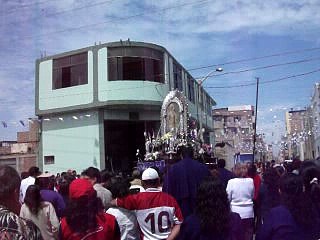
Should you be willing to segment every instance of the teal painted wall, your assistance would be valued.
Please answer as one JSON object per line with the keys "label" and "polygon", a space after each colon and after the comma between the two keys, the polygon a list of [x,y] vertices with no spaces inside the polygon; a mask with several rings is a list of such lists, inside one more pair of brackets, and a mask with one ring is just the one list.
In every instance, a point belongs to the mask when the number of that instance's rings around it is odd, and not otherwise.
{"label": "teal painted wall", "polygon": [[141,100],[146,101],[157,101],[162,102],[168,91],[169,90],[167,85],[154,82],[144,81],[108,81],[108,76],[107,69],[108,71],[107,62],[107,48],[101,48],[98,52],[98,97],[99,101],[124,101],[128,100],[133,101]]}
{"label": "teal painted wall", "polygon": [[82,104],[87,104],[93,102],[93,55],[92,51],[88,51],[88,84],[58,89],[52,90],[52,65],[53,61],[51,60],[40,62],[39,69],[39,110],[46,110],[74,106]]}
{"label": "teal painted wall", "polygon": [[[97,111],[91,111],[86,113],[62,114],[56,117],[51,117],[49,121],[42,121],[42,145],[43,153],[42,162],[45,155],[54,155],[55,159],[55,164],[49,164],[47,165],[43,163],[43,171],[47,171],[55,173],[65,171],[71,168],[79,172],[90,166],[98,167],[99,169],[104,168],[104,163],[100,163],[100,141],[105,136],[99,136],[99,120]],[[72,118],[72,116],[78,116],[77,120]],[[90,114],[90,117],[84,116],[84,114]],[[62,117],[63,121],[59,120],[58,117]]]}

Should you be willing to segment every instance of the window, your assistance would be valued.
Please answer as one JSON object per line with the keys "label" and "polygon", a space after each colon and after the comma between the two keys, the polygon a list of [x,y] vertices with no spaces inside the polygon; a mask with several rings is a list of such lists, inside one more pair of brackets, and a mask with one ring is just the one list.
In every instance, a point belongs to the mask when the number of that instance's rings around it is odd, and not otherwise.
{"label": "window", "polygon": [[53,89],[57,89],[69,87],[86,84],[88,83],[88,61],[87,52],[83,53],[70,56],[59,58],[53,60]]}
{"label": "window", "polygon": [[175,62],[173,62],[173,68],[174,84],[174,89],[178,89],[179,91],[183,91],[182,78],[182,68]]}
{"label": "window", "polygon": [[194,79],[192,79],[189,75],[188,78],[188,97],[190,102],[195,103],[195,99],[194,84]]}
{"label": "window", "polygon": [[109,81],[126,80],[143,80],[164,83],[163,53],[159,51],[151,49],[138,47],[124,47],[120,48],[108,48],[108,77]]}
{"label": "window", "polygon": [[44,156],[44,164],[46,165],[50,164],[54,164],[54,156],[52,155],[48,156]]}

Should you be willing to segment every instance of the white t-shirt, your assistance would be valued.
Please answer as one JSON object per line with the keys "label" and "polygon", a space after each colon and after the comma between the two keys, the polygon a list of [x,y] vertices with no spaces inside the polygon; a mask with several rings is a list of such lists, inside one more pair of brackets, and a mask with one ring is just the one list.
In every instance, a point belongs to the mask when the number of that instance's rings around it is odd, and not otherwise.
{"label": "white t-shirt", "polygon": [[35,178],[30,176],[26,178],[21,181],[20,189],[20,193],[19,198],[20,203],[23,203],[24,201],[25,196],[27,188],[31,185],[33,185],[35,182]]}
{"label": "white t-shirt", "polygon": [[121,235],[121,240],[138,240],[140,239],[139,235],[138,224],[134,211],[131,211],[123,208],[117,207],[110,207],[106,212],[111,215],[115,216],[116,219],[120,229]]}
{"label": "white t-shirt", "polygon": [[249,178],[233,178],[235,179],[230,179],[228,182],[226,191],[227,191],[231,207],[231,211],[234,212],[238,213],[240,215],[241,219],[252,218],[254,217],[253,207],[253,203],[254,189],[253,179]]}

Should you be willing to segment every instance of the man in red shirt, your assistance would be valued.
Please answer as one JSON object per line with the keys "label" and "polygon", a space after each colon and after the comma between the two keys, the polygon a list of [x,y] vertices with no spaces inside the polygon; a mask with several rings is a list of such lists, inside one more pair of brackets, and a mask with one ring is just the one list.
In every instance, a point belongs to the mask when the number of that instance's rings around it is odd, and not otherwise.
{"label": "man in red shirt", "polygon": [[152,168],[147,168],[142,175],[142,184],[146,191],[147,192],[142,192],[122,198],[116,199],[115,204],[118,206],[131,210],[135,210],[136,216],[140,227],[142,239],[145,240],[151,240],[166,239],[170,240],[176,238],[180,230],[180,226],[183,220],[182,214],[179,206],[174,198],[170,195],[159,190],[160,182],[159,176],[156,170]]}

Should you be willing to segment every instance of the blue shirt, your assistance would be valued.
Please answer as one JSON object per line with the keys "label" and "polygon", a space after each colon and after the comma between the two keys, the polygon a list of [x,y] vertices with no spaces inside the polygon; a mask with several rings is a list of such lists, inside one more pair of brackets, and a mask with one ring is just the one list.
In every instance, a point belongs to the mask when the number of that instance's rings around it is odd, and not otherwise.
{"label": "blue shirt", "polygon": [[47,201],[51,203],[54,207],[58,218],[61,218],[65,209],[65,203],[63,198],[59,193],[52,190],[44,189],[40,191],[41,196],[44,201]]}

